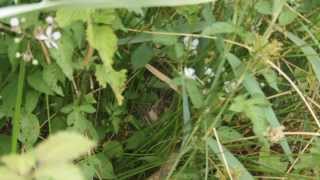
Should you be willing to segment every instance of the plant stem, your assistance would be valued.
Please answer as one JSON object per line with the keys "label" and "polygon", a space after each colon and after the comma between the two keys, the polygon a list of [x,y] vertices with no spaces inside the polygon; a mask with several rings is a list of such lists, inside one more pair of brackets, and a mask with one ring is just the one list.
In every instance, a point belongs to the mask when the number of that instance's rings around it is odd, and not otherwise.
{"label": "plant stem", "polygon": [[17,94],[15,108],[13,120],[12,124],[13,128],[12,132],[11,149],[11,153],[16,153],[17,151],[17,147],[19,134],[20,128],[21,112],[21,108],[23,92],[25,75],[25,61],[21,60],[20,65],[19,75],[18,80]]}

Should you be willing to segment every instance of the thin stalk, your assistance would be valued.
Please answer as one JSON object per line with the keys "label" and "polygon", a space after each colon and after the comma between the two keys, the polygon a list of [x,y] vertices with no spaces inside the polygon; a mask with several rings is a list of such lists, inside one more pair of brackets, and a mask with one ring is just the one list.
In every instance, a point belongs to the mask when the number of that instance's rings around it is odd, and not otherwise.
{"label": "thin stalk", "polygon": [[21,117],[21,108],[23,92],[25,75],[25,61],[21,60],[23,61],[20,61],[20,67],[18,81],[18,85],[16,102],[15,107],[14,115],[12,124],[13,128],[12,132],[11,149],[11,153],[16,153],[17,151],[18,140],[20,128],[21,121],[20,123]]}
{"label": "thin stalk", "polygon": [[51,124],[50,109],[49,97],[50,96],[46,95],[46,104],[47,114],[47,118],[48,126],[49,134],[51,134]]}

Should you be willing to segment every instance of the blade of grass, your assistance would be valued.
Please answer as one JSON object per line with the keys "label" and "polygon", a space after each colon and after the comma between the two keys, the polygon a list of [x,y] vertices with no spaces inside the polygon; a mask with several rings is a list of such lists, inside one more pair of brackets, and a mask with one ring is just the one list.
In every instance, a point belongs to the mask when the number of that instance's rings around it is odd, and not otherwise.
{"label": "blade of grass", "polygon": [[[258,94],[264,97],[266,97],[264,93],[260,87],[259,84],[251,74],[247,73],[246,72],[243,82],[243,84],[246,89],[251,95],[255,95]],[[272,108],[268,106],[269,107],[261,107],[265,114],[267,120],[272,128],[276,128],[281,126],[281,125],[276,116]],[[239,75],[237,69],[242,65],[240,60],[234,55],[230,53],[227,53],[226,57],[234,72],[237,77]],[[288,143],[286,139],[285,139],[280,142],[281,147],[291,162],[293,161],[292,154]]]}
{"label": "blade of grass", "polygon": [[217,141],[211,138],[208,138],[208,145],[209,147],[218,158],[223,162],[223,154],[225,158],[225,159],[231,170],[232,171],[233,169],[236,173],[237,174],[232,174],[233,177],[235,177],[235,179],[244,180],[251,180],[255,179],[253,177],[238,159],[228,150],[221,145],[222,151],[220,150],[219,145]]}
{"label": "blade of grass", "polygon": [[12,120],[12,127],[13,125],[12,132],[11,149],[11,153],[15,153],[17,152],[18,140],[20,129],[21,110],[22,99],[23,93],[24,84],[25,74],[25,61],[21,60],[20,63],[20,67],[18,81],[17,94],[15,107],[14,116]]}
{"label": "blade of grass", "polygon": [[0,8],[0,18],[5,18],[29,12],[55,8],[64,7],[69,7],[98,8],[130,8],[151,7],[163,7],[176,6],[191,5],[204,3],[213,2],[213,0],[144,0],[140,1],[126,0],[93,0],[89,1],[85,0],[46,0],[39,3],[28,4],[24,5],[20,5]]}

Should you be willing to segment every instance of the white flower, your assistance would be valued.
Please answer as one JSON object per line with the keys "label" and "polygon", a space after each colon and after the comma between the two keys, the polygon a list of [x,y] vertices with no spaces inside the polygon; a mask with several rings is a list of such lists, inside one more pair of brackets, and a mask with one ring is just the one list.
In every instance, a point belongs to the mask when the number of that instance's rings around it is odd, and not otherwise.
{"label": "white flower", "polygon": [[54,24],[54,18],[51,16],[47,16],[46,18],[46,22],[50,25]]}
{"label": "white flower", "polygon": [[195,39],[191,42],[191,46],[190,49],[192,50],[196,50],[199,44],[199,39]]}
{"label": "white flower", "polygon": [[10,26],[13,28],[18,27],[20,24],[20,22],[18,18],[16,17],[12,18],[10,20]]}
{"label": "white flower", "polygon": [[41,41],[44,41],[47,47],[50,48],[58,48],[58,46],[57,42],[61,37],[61,33],[58,31],[53,32],[53,28],[52,26],[48,26],[45,32],[41,32],[36,35],[36,38]]}
{"label": "white flower", "polygon": [[185,47],[189,47],[190,42],[191,38],[190,36],[186,36],[185,38],[184,36],[183,42],[185,46]]}
{"label": "white flower", "polygon": [[204,74],[210,77],[214,77],[215,75],[215,73],[214,73],[212,68],[208,67],[205,67],[205,73]]}
{"label": "white flower", "polygon": [[33,59],[32,61],[32,65],[37,66],[39,63],[37,59]]}
{"label": "white flower", "polygon": [[185,67],[184,70],[184,74],[187,78],[195,80],[196,78],[197,80],[197,77],[195,73],[195,69],[191,68],[189,68]]}

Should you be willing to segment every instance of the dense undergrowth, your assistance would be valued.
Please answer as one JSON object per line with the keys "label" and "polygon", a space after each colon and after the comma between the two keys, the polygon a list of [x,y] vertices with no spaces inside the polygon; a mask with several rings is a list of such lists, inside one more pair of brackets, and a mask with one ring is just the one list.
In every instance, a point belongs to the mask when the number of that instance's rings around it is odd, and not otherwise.
{"label": "dense undergrowth", "polygon": [[218,0],[214,1],[144,0],[105,0],[79,1],[47,0],[39,3],[31,0],[0,0],[0,25],[0,157],[0,180],[26,180],[131,179],[146,179],[150,180],[171,179],[181,180],[186,179],[320,179],[320,122],[319,118],[320,44],[320,0]]}

